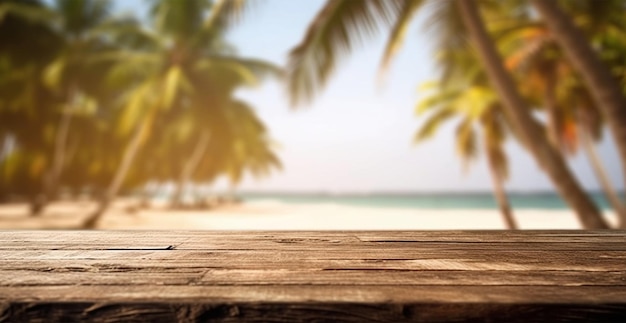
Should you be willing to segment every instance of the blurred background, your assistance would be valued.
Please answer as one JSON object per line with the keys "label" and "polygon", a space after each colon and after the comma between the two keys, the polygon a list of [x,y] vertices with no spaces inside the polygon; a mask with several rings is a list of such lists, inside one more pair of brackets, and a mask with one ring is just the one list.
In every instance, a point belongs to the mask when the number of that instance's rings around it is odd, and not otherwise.
{"label": "blurred background", "polygon": [[300,0],[0,0],[0,228],[231,229],[595,229],[626,227],[624,187],[626,151],[626,1],[462,0]]}

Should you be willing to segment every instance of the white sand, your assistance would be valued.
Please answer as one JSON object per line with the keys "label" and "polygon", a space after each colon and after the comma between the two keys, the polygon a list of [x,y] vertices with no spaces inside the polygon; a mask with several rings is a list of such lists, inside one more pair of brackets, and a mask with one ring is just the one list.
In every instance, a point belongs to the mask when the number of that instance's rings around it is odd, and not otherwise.
{"label": "white sand", "polygon": [[[327,204],[286,204],[274,201],[260,201],[222,207],[208,211],[172,211],[158,205],[153,208],[132,213],[127,212],[126,207],[134,202],[127,200],[120,200],[106,213],[98,228],[105,229],[219,230],[448,230],[505,229],[498,210],[445,210],[382,208],[372,208]],[[0,229],[50,229],[75,228],[88,213],[96,206],[89,202],[59,202],[50,206],[43,216],[35,218],[28,216],[28,205],[20,204],[0,205]],[[581,228],[574,214],[568,210],[515,210],[515,217],[522,229],[577,229]],[[616,223],[616,218],[612,212],[606,212],[607,219],[612,223]]]}

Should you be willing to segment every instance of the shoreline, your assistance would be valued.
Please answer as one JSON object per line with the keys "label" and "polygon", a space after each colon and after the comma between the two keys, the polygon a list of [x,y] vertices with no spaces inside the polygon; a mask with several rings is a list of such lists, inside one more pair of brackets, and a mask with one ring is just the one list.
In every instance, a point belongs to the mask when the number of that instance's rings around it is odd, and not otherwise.
{"label": "shoreline", "polygon": [[[505,228],[498,209],[415,209],[411,208],[351,206],[336,204],[306,204],[286,203],[274,200],[259,200],[230,205],[225,205],[209,210],[169,210],[163,204],[155,203],[152,208],[129,212],[129,206],[136,205],[138,201],[129,199],[118,199],[107,212],[99,225],[99,229],[124,230],[499,230]],[[10,204],[0,205],[0,229],[77,229],[77,226],[88,213],[95,208],[95,202],[79,201],[66,202],[62,201],[51,204],[42,217],[29,217],[27,204]],[[575,216],[570,210],[537,209],[514,209],[514,215],[521,229],[582,229]],[[617,220],[613,211],[604,211],[605,217],[613,224]]]}

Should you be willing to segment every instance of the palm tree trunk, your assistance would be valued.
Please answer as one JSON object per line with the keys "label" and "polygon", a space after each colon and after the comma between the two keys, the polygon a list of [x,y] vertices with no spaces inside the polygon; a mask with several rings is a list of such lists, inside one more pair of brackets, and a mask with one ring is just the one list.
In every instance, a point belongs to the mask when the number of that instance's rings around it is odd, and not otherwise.
{"label": "palm tree trunk", "polygon": [[152,202],[156,194],[155,192],[158,188],[158,184],[156,184],[154,189],[151,189],[151,185],[147,184],[144,184],[144,185],[139,202],[137,208],[140,209],[147,209],[151,208],[152,204]]}
{"label": "palm tree trunk", "polygon": [[[505,190],[504,190],[502,177],[498,171],[495,164],[493,156],[489,151],[486,152],[487,157],[488,165],[491,176],[493,187],[493,193],[496,200],[506,227],[509,230],[518,230],[519,228],[514,218]],[[486,136],[484,135],[485,147],[488,147]]]}
{"label": "palm tree trunk", "polygon": [[591,137],[587,131],[583,129],[582,133],[583,147],[585,150],[587,156],[606,197],[618,216],[618,228],[622,229],[626,229],[626,207],[619,197],[606,173],[601,161],[600,160]]}
{"label": "palm tree trunk", "polygon": [[550,70],[546,76],[546,90],[544,98],[548,115],[548,127],[547,131],[550,142],[558,151],[562,151],[563,147],[561,138],[562,130],[560,125],[562,116],[557,105],[556,94],[556,75],[554,75],[554,71]]}
{"label": "palm tree trunk", "polygon": [[192,153],[191,157],[187,160],[182,169],[179,178],[176,189],[172,197],[172,207],[177,207],[181,206],[183,193],[185,187],[190,181],[193,174],[199,165],[199,164],[207,149],[210,138],[209,132],[205,130],[201,134],[199,139]]}
{"label": "palm tree trunk", "polygon": [[44,176],[43,183],[43,194],[35,199],[34,205],[31,206],[31,215],[36,216],[41,214],[50,200],[54,199],[57,189],[58,181],[61,175],[66,155],[66,150],[68,135],[72,117],[72,115],[68,110],[62,113],[57,130],[54,143],[52,163],[50,167]]}
{"label": "palm tree trunk", "polygon": [[575,68],[581,75],[609,126],[620,154],[624,179],[626,184],[626,125],[626,100],[615,78],[611,75],[609,70],[600,60],[583,33],[574,23],[570,17],[558,7],[558,1],[533,0],[533,4],[556,39]]}
{"label": "palm tree trunk", "polygon": [[83,224],[83,228],[91,229],[96,227],[98,222],[113,200],[117,195],[125,178],[128,173],[138,151],[141,145],[142,139],[148,125],[148,121],[144,121],[137,126],[131,139],[126,146],[119,166],[112,181],[99,202],[97,209],[90,215],[88,217]]}
{"label": "palm tree trunk", "polygon": [[513,80],[504,67],[502,60],[488,35],[483,22],[476,7],[476,2],[471,0],[457,0],[463,21],[475,46],[480,60],[486,69],[488,77],[503,103],[505,113],[509,120],[513,121],[512,125],[520,136],[522,143],[533,155],[541,168],[546,172],[562,197],[576,213],[583,227],[587,229],[605,229],[609,228],[598,209],[582,188],[569,169],[563,158],[548,141],[540,124],[531,116],[530,112],[518,91]]}
{"label": "palm tree trunk", "polygon": [[6,136],[0,136],[0,162],[2,162],[9,153],[9,137],[5,135]]}
{"label": "palm tree trunk", "polygon": [[80,142],[77,138],[76,140],[68,140],[67,148],[66,149],[67,153],[65,155],[65,160],[67,160],[71,161],[76,155],[77,154]]}

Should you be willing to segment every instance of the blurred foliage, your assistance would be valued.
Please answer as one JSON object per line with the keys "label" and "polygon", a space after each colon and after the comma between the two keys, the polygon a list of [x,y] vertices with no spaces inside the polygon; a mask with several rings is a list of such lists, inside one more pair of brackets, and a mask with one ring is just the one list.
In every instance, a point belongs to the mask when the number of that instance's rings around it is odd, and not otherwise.
{"label": "blurred foliage", "polygon": [[[415,137],[416,142],[429,138],[448,120],[459,120],[455,132],[457,150],[464,161],[471,160],[483,151],[494,179],[494,191],[502,190],[501,182],[508,174],[504,143],[507,137],[515,138],[525,147],[549,175],[558,190],[583,219],[598,218],[599,214],[588,198],[584,208],[577,201],[586,200],[581,188],[568,190],[576,181],[567,167],[563,157],[576,152],[581,130],[599,141],[604,125],[603,115],[611,115],[625,122],[623,113],[626,90],[626,18],[626,0],[546,0],[553,9],[550,17],[542,17],[545,11],[539,12],[539,0],[418,0],[374,1],[328,0],[313,19],[301,41],[291,50],[287,66],[288,92],[294,106],[312,101],[326,84],[343,59],[383,30],[388,31],[386,44],[381,61],[380,73],[383,77],[405,41],[411,38],[410,27],[419,13],[425,13],[425,31],[432,36],[439,73],[439,79],[427,87],[427,93],[418,104],[417,115],[428,115]],[[566,50],[575,46],[589,50],[591,58],[573,68]],[[599,79],[607,80],[610,85],[619,84],[622,94],[617,88],[603,89],[579,76],[582,71]],[[618,123],[612,122],[610,127],[619,150],[626,151],[626,145]],[[575,26],[565,31],[551,30],[545,22],[558,19],[560,24]],[[578,37],[574,45],[558,43],[557,38],[562,40],[577,34],[578,28],[586,38]],[[621,216],[622,225],[626,227],[626,211]],[[594,226],[606,227],[594,219]],[[610,75],[603,79],[605,68]]]}
{"label": "blurred foliage", "polygon": [[[96,196],[115,195],[120,191],[128,192],[152,182],[209,183],[225,175],[235,185],[247,172],[254,176],[265,176],[281,166],[267,130],[250,105],[234,97],[236,89],[257,85],[268,77],[280,77],[281,69],[264,61],[236,56],[234,47],[224,39],[224,34],[238,19],[249,5],[239,1],[179,0],[149,0],[150,18],[146,24],[131,16],[119,17],[112,14],[110,0],[55,0],[50,3],[36,0],[0,0],[0,148],[0,199],[13,195],[33,199],[42,195],[52,200],[61,188],[79,192],[90,191]],[[198,151],[199,162],[192,167],[189,178],[180,179],[184,168],[190,169],[189,157]],[[207,138],[199,148],[199,137]]]}

